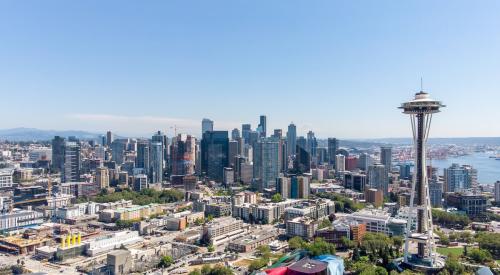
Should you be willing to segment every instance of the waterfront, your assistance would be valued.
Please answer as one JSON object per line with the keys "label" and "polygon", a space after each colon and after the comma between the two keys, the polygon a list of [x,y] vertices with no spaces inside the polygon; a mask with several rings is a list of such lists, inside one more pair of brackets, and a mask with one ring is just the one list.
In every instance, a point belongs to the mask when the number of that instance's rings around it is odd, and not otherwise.
{"label": "waterfront", "polygon": [[495,160],[495,158],[490,158],[493,154],[481,153],[474,153],[474,154],[457,157],[450,158],[442,160],[435,160],[429,161],[428,165],[429,164],[439,169],[439,174],[442,175],[443,173],[443,169],[450,167],[453,163],[457,163],[461,165],[466,165],[464,164],[472,165],[478,172],[478,182],[481,184],[493,184],[495,181],[500,180],[500,160]]}

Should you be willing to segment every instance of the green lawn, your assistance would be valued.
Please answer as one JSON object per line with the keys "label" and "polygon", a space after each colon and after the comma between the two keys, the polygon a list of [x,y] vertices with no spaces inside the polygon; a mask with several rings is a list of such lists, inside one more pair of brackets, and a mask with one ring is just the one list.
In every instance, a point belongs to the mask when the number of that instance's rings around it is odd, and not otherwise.
{"label": "green lawn", "polygon": [[463,248],[461,247],[452,247],[446,248],[438,247],[437,250],[438,253],[442,255],[446,256],[450,254],[459,256],[463,254]]}

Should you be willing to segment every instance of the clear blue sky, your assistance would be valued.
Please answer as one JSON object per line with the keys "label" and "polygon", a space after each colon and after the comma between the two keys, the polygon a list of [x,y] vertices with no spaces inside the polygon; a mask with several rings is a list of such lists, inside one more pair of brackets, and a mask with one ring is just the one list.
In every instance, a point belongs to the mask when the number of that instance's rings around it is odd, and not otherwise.
{"label": "clear blue sky", "polygon": [[267,114],[269,128],[284,128],[293,120],[301,135],[311,128],[320,137],[335,136],[343,138],[400,137],[410,135],[409,120],[395,108],[420,88],[420,77],[424,78],[424,87],[434,98],[442,100],[449,106],[435,118],[431,136],[438,137],[471,136],[500,136],[499,120],[500,116],[500,1],[421,1],[354,1],[236,0],[216,1],[0,1],[0,94],[2,98],[0,128],[31,127],[46,129],[76,129],[100,132],[109,129],[124,135],[148,135],[157,128],[171,133],[172,125],[178,125],[179,132],[199,133],[202,117],[214,119],[217,129],[230,129],[249,122],[256,128],[259,114]]}

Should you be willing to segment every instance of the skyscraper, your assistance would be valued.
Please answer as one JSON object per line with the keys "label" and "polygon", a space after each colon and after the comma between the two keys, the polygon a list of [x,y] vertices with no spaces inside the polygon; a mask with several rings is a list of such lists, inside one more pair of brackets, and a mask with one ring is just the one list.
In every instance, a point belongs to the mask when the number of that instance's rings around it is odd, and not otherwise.
{"label": "skyscraper", "polygon": [[328,138],[328,157],[330,165],[331,165],[334,167],[336,167],[336,158],[337,152],[339,148],[339,143],[337,139],[335,138]]}
{"label": "skyscraper", "polygon": [[[291,172],[296,174],[301,175],[305,173],[310,173],[311,167],[311,157],[309,153],[306,149],[305,146],[301,146],[302,142],[297,142],[296,151],[296,153],[294,157],[293,168]],[[305,140],[303,137],[301,138]]]}
{"label": "skyscraper", "polygon": [[260,134],[260,137],[266,137],[267,135],[267,119],[265,115],[261,115],[260,118],[260,122],[258,126]]}
{"label": "skyscraper", "polygon": [[282,138],[282,130],[280,129],[274,129],[274,132],[272,137],[280,139]]}
{"label": "skyscraper", "polygon": [[161,183],[163,179],[163,144],[160,142],[156,142],[156,141],[151,143],[151,150],[150,171],[150,175],[151,183]]}
{"label": "skyscraper", "polygon": [[316,138],[314,132],[310,131],[307,134],[307,143],[306,148],[307,150],[310,154],[312,159],[314,159],[317,155],[317,146],[318,146]]}
{"label": "skyscraper", "polygon": [[[441,102],[431,99],[427,93],[421,91],[415,95],[414,100],[402,104],[400,109],[403,109],[403,113],[410,115],[413,135],[414,149],[416,153],[415,160],[416,165],[414,181],[413,180],[412,187],[409,213],[417,211],[417,228],[416,232],[410,227],[411,223],[408,223],[406,233],[404,255],[404,264],[420,270],[424,269],[428,273],[435,273],[444,267],[444,262],[437,257],[435,247],[433,223],[432,224],[431,204],[429,196],[429,189],[428,178],[426,168],[426,144],[429,134],[432,115],[439,112],[441,107],[444,107]],[[417,254],[410,254],[409,245],[410,242],[416,242],[418,247]]]}
{"label": "skyscraper", "polygon": [[193,136],[184,134],[179,134],[174,138],[172,139],[171,152],[171,160],[172,170],[171,175],[176,176],[193,175],[195,172],[196,145],[196,140]]}
{"label": "skyscraper", "polygon": [[232,140],[236,140],[240,138],[240,133],[239,129],[235,128],[234,128],[231,133],[231,138]]}
{"label": "skyscraper", "polygon": [[368,183],[372,189],[373,188],[383,190],[385,196],[386,195],[388,194],[388,181],[387,176],[386,169],[384,165],[379,163],[376,163],[368,167]]}
{"label": "skyscraper", "polygon": [[288,126],[287,137],[287,148],[288,152],[287,153],[287,158],[296,154],[297,137],[296,126],[292,123]]}
{"label": "skyscraper", "polygon": [[168,139],[166,135],[162,132],[161,131],[157,131],[152,137],[152,142],[157,142],[161,143],[162,151],[162,169],[164,169],[167,167],[168,159],[168,148],[169,150],[168,143]]}
{"label": "skyscraper", "polygon": [[55,136],[53,140],[52,141],[52,172],[56,173],[62,171],[64,163],[64,155],[65,139],[59,136]]}
{"label": "skyscraper", "polygon": [[149,173],[150,169],[150,142],[147,140],[142,140],[138,142],[137,147],[136,168],[142,168],[144,172],[141,172],[145,174]]}
{"label": "skyscraper", "polygon": [[367,170],[370,165],[372,165],[372,159],[369,154],[365,153],[361,153],[359,156],[358,163],[358,168],[364,171],[368,171]]}
{"label": "skyscraper", "polygon": [[204,118],[202,121],[202,137],[204,133],[208,131],[213,131],[214,127],[214,122],[211,120],[207,118]]}
{"label": "skyscraper", "polygon": [[494,194],[495,202],[498,203],[500,202],[500,181],[496,181],[494,185]]}
{"label": "skyscraper", "polygon": [[229,153],[229,140],[227,131],[206,131],[201,142],[201,158],[202,172],[210,179],[220,182],[222,182],[223,178],[223,171],[224,167],[228,167],[229,163],[228,157]]}
{"label": "skyscraper", "polygon": [[114,140],[113,135],[111,131],[107,131],[106,138],[106,144],[109,148],[111,145],[111,144]]}
{"label": "skyscraper", "polygon": [[380,161],[385,167],[388,174],[391,170],[392,166],[392,147],[386,146],[382,146],[381,149],[381,161]]}
{"label": "skyscraper", "polygon": [[124,162],[124,158],[125,152],[127,149],[129,140],[127,139],[115,139],[111,144],[112,155],[112,159],[116,164],[120,165]]}
{"label": "skyscraper", "polygon": [[69,141],[65,143],[64,152],[64,167],[62,175],[61,182],[79,182],[80,180],[81,159],[80,148],[80,143],[73,141]]}
{"label": "skyscraper", "polygon": [[99,188],[103,189],[104,188],[108,188],[109,186],[109,173],[108,168],[104,167],[98,167],[96,170],[96,184]]}
{"label": "skyscraper", "polygon": [[339,155],[336,155],[335,168],[336,172],[341,172],[346,171],[345,160],[345,156],[341,154],[337,154]]}
{"label": "skyscraper", "polygon": [[252,130],[251,129],[251,124],[242,124],[242,136],[245,141],[245,144],[249,144],[249,134]]}
{"label": "skyscraper", "polygon": [[254,178],[256,178],[258,182],[258,188],[261,192],[264,188],[268,188],[274,185],[279,174],[279,141],[274,138],[261,138],[255,145],[253,152],[254,172]]}
{"label": "skyscraper", "polygon": [[461,166],[457,163],[453,163],[449,168],[445,168],[444,171],[445,188],[445,192],[461,192],[467,189],[472,188],[475,183],[477,179],[477,170],[468,165]]}

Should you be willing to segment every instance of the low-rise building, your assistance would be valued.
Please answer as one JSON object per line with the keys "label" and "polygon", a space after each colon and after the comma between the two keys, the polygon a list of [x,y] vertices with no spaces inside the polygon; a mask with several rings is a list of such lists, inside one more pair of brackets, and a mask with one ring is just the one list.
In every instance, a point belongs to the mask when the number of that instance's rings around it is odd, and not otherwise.
{"label": "low-rise building", "polygon": [[246,231],[243,226],[243,221],[230,217],[225,217],[213,221],[208,224],[204,225],[203,229],[202,238],[211,244],[216,245],[227,242],[238,237],[243,235]]}
{"label": "low-rise building", "polygon": [[205,213],[208,217],[208,215],[212,215],[213,217],[217,217],[230,216],[231,214],[231,206],[230,204],[222,203],[215,203],[211,204],[207,204],[205,207]]}
{"label": "low-rise building", "polygon": [[238,218],[250,223],[269,224],[273,223],[277,221],[281,218],[284,213],[286,208],[295,206],[301,204],[301,200],[293,200],[289,199],[278,203],[268,203],[254,204],[246,203],[239,205],[233,205],[233,217]]}
{"label": "low-rise building", "polygon": [[99,220],[106,222],[125,221],[136,220],[140,220],[144,218],[147,218],[153,215],[158,215],[163,213],[163,209],[161,205],[157,204],[146,205],[140,206],[134,205],[122,208],[112,209],[106,209],[100,212],[99,216]]}
{"label": "low-rise building", "polygon": [[228,243],[228,249],[235,252],[244,253],[250,252],[261,246],[266,245],[275,240],[277,236],[277,232],[271,231],[272,232],[264,231],[257,232],[251,232],[246,236],[241,237],[233,240]]}
{"label": "low-rise building", "polygon": [[137,231],[120,231],[122,232],[117,232],[86,241],[86,254],[89,256],[94,256],[105,253],[110,251],[121,247],[122,245],[125,246],[144,241],[142,240],[144,239],[139,236]]}
{"label": "low-rise building", "polygon": [[35,211],[18,209],[14,209],[13,211],[6,213],[0,214],[0,231],[4,232],[7,231],[16,230],[32,226],[41,224],[44,222],[43,217],[43,213]]}
{"label": "low-rise building", "polygon": [[318,227],[318,222],[308,217],[298,217],[291,220],[286,220],[286,230],[287,236],[292,237],[298,236],[307,239],[313,239],[314,236]]}

